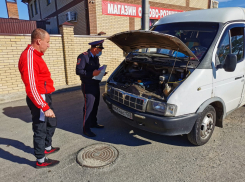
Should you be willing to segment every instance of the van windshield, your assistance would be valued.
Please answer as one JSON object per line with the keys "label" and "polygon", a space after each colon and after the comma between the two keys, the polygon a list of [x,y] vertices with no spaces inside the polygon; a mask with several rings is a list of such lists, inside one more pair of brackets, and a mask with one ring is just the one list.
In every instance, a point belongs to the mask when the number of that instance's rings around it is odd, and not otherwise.
{"label": "van windshield", "polygon": [[[154,26],[151,30],[151,31],[155,31],[166,34],[172,35],[179,38],[183,43],[185,43],[188,48],[195,54],[197,58],[198,58],[200,62],[205,55],[213,41],[217,33],[219,27],[219,23],[211,23],[191,22],[187,22],[183,23],[175,23],[165,24]],[[150,49],[145,49],[137,50],[137,52],[148,53],[160,54],[167,55],[171,57],[186,58],[187,56],[185,54],[171,50],[165,49],[158,49],[148,48]]]}

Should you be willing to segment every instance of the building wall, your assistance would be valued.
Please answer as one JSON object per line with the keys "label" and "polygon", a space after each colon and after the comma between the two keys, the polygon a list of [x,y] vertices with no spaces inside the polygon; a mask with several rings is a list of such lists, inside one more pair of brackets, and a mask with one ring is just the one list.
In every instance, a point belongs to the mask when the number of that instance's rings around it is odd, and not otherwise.
{"label": "building wall", "polygon": [[[25,35],[27,36],[22,35],[18,36],[18,35],[9,36],[0,35],[0,40],[1,44],[0,49],[0,96],[4,94],[8,94],[20,92],[24,92],[25,88],[20,75],[18,68],[18,64],[19,58],[24,49],[30,44],[31,39],[30,35]],[[65,85],[65,77],[64,68],[63,53],[61,36],[51,36],[50,43],[50,47],[47,51],[43,57],[49,68],[51,72],[51,76],[54,81],[54,87]]]}
{"label": "building wall", "polygon": [[51,23],[49,24],[47,24],[46,27],[47,32],[51,34],[58,34],[57,18],[57,17],[54,17],[50,18],[47,22]]}
{"label": "building wall", "polygon": [[[55,1],[53,0],[51,2],[48,6],[46,0],[36,0],[37,2],[37,4],[38,14],[35,14],[35,7],[34,0],[31,0],[28,4],[30,20],[33,20],[38,21],[45,18],[49,15],[53,13],[54,11],[55,13]],[[31,4],[33,7],[33,12],[34,16],[32,18],[31,9]]]}
{"label": "building wall", "polygon": [[[187,11],[202,9],[206,9],[208,8],[209,0],[186,0],[185,4],[184,1],[172,1],[170,0],[165,3],[164,3],[160,0],[149,0],[149,2],[150,6],[155,7],[171,9],[173,9]],[[191,4],[192,6],[189,5]],[[180,3],[181,2],[183,3]]]}
{"label": "building wall", "polygon": [[[29,1],[28,6],[29,8],[30,20],[37,20],[35,21],[40,20],[46,18],[46,17],[54,12],[55,12],[56,8],[55,10],[55,0],[51,0],[51,2],[48,6],[46,0],[36,0],[37,2],[38,14],[35,14],[35,7],[34,0],[30,0],[32,1]],[[31,3],[33,6],[34,17],[32,17],[31,10]]]}
{"label": "building wall", "polygon": [[[41,20],[39,2],[41,0],[37,0],[37,8],[38,12],[36,15],[35,11],[35,7],[34,0],[32,0],[28,5],[30,16],[30,20],[35,20],[36,21]],[[31,4],[33,7],[33,15],[34,15],[32,18],[31,8]]]}
{"label": "building wall", "polygon": [[[93,34],[96,34],[102,31],[106,33],[106,35],[111,35],[120,32],[124,31],[133,30],[133,29],[137,30],[141,28],[141,19],[139,18],[133,18],[121,16],[103,15],[102,12],[102,0],[96,0],[94,4],[90,4],[89,7],[94,6],[96,6],[96,11],[94,10],[89,14],[96,14],[96,19],[93,18],[93,22],[96,22],[96,26],[94,25],[90,22],[90,30],[92,30]],[[151,7],[165,8],[169,9],[173,9],[187,11],[201,9],[207,9],[209,4],[209,0],[150,0],[149,2]],[[134,4],[141,5],[141,0],[110,0],[110,1],[130,4]]]}
{"label": "building wall", "polygon": [[168,4],[172,4],[182,6],[186,6],[186,0],[149,0],[152,2],[164,3]]}
{"label": "building wall", "polygon": [[77,22],[71,22],[74,26],[74,34],[77,35],[86,35],[88,30],[87,27],[86,12],[85,1],[82,1],[82,2],[71,8],[58,15],[59,17],[59,25],[64,24],[62,23],[66,22],[66,13],[70,11],[72,12],[76,12],[77,14]]}
{"label": "building wall", "polygon": [[202,1],[198,0],[189,0],[190,4],[190,8],[191,7],[203,9],[207,9],[209,4],[209,0],[200,0]]}
{"label": "building wall", "polygon": [[74,0],[57,0],[57,9],[59,9],[71,2]]}
{"label": "building wall", "polygon": [[96,6],[97,25],[97,33],[101,32],[102,31],[106,33],[106,35],[111,35],[120,32],[124,31],[128,31],[129,29],[129,17],[112,16],[106,15],[102,15],[102,0],[97,0],[95,4]]}
{"label": "building wall", "polygon": [[[54,13],[56,9],[55,6],[55,0],[52,0],[50,5],[47,6],[46,1],[42,1],[38,0],[41,4],[42,18],[48,17],[49,19],[50,25],[47,26],[49,33],[55,34],[58,33],[58,26],[66,21],[66,14],[69,10],[77,13],[78,21],[76,22],[71,22],[75,26],[74,31],[75,35],[89,35],[87,34],[95,35],[101,32],[105,32],[108,36],[119,32],[137,29],[141,29],[141,22],[140,18],[134,18],[121,16],[103,15],[102,12],[102,0],[93,0],[93,4],[91,0],[81,0],[80,4],[78,0],[57,0],[57,8],[60,14],[58,16],[58,23],[54,18],[58,15]],[[202,9],[208,9],[210,4],[208,0],[149,0],[150,6],[154,7],[172,9],[187,11]],[[131,4],[141,5],[143,0],[110,0],[108,1],[117,2]],[[39,19],[39,16],[34,16],[35,20]],[[32,0],[30,3],[34,4]],[[60,11],[64,11],[61,14]],[[86,21],[89,19],[89,22]]]}
{"label": "building wall", "polygon": [[53,13],[56,11],[55,4],[55,0],[51,0],[51,2],[48,6],[47,3],[47,1],[45,0],[40,0],[40,7],[42,11],[41,14],[42,12],[42,18],[44,18]]}
{"label": "building wall", "polygon": [[135,30],[137,30],[141,29],[141,18],[135,18]]}
{"label": "building wall", "polygon": [[[57,0],[57,6],[58,12],[61,8],[62,13],[58,14],[52,14],[56,12],[55,1],[56,0],[52,0],[50,4],[48,6],[46,0],[42,0],[37,0],[38,4],[38,14],[35,14],[35,9],[34,0],[29,1],[29,9],[31,9],[31,5],[32,4],[33,5],[34,17],[32,17],[31,12],[31,10],[30,11],[31,20],[39,20],[43,19],[48,18],[47,22],[51,23],[45,27],[47,27],[47,31],[52,34],[58,34],[59,32],[59,25],[63,24],[66,20],[66,13],[70,11],[78,13],[77,14],[78,21],[76,22],[70,22],[74,24],[75,28],[74,30],[76,35],[83,35],[81,34],[87,35],[89,31],[89,29],[87,26],[87,21],[86,6],[86,2],[85,0],[81,0],[81,2],[70,8],[64,11],[63,10],[64,8],[66,9],[67,7],[64,7],[70,3],[75,2],[77,1],[72,0]],[[40,9],[39,6],[39,1],[40,1]],[[41,12],[40,14],[40,10],[41,8]]]}
{"label": "building wall", "polygon": [[93,3],[89,3],[92,1],[86,0],[88,4],[87,7],[88,7],[88,11],[86,12],[88,12],[89,28],[89,32],[90,36],[91,34],[95,34],[99,33],[97,31],[97,18],[96,9],[96,5],[97,1],[93,1],[95,2],[95,4]]}

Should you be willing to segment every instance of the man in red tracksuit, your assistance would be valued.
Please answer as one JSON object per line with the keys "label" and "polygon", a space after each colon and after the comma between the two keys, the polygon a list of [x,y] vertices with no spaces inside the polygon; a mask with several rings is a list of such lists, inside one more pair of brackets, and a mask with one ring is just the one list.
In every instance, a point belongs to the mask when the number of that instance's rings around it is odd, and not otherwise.
{"label": "man in red tracksuit", "polygon": [[57,148],[52,147],[52,137],[55,131],[57,123],[55,115],[53,111],[51,93],[55,91],[53,84],[53,80],[51,79],[51,75],[47,66],[41,56],[42,56],[49,47],[50,36],[45,30],[41,29],[35,29],[31,35],[31,45],[28,45],[21,55],[19,61],[19,70],[21,74],[21,77],[25,85],[27,96],[26,100],[27,104],[31,111],[33,124],[32,123],[32,127],[34,134],[33,138],[34,148],[34,154],[37,159],[36,166],[38,168],[49,167],[57,165],[59,161],[46,158],[45,155],[47,155],[59,151],[60,148],[56,147]]}

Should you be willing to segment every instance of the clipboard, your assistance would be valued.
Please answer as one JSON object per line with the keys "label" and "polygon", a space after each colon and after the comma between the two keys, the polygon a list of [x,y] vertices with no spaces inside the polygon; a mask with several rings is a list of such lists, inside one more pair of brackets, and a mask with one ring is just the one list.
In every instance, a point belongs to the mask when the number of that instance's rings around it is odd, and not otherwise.
{"label": "clipboard", "polygon": [[97,70],[101,70],[101,71],[99,75],[93,77],[92,79],[99,80],[101,81],[106,71],[107,65],[104,65]]}

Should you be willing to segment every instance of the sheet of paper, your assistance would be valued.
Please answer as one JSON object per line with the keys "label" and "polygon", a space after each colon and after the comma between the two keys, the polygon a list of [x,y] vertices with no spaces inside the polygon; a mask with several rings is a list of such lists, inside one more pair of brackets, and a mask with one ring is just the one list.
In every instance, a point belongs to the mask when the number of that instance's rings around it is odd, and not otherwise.
{"label": "sheet of paper", "polygon": [[[102,80],[103,77],[106,71],[107,65],[104,65],[102,66],[103,68],[100,73],[99,75],[93,77],[93,79],[98,80]],[[101,68],[101,67],[100,66],[100,68]]]}

